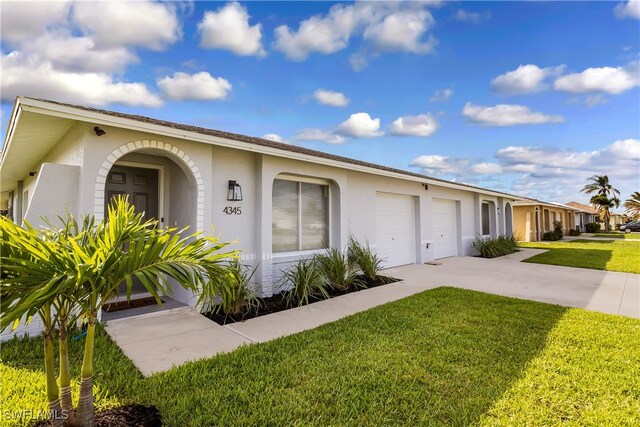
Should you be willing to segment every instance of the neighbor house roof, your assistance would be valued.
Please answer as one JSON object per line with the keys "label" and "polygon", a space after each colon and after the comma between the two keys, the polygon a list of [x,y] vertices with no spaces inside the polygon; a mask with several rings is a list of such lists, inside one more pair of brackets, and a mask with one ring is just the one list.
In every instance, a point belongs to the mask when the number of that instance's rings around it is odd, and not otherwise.
{"label": "neighbor house roof", "polygon": [[594,207],[577,202],[573,201],[566,203],[566,205],[570,206],[584,212],[597,215],[599,213],[598,212]]}
{"label": "neighbor house roof", "polygon": [[576,210],[576,208],[559,203],[555,202],[548,202],[537,199],[531,198],[522,198],[522,199],[514,202],[514,206],[544,206],[556,208],[560,208],[570,210]]}
{"label": "neighbor house roof", "polygon": [[[19,174],[14,165],[10,173],[5,173],[6,161],[12,150],[12,136],[23,111],[73,120],[150,132],[173,137],[198,141],[284,157],[289,157],[319,163],[324,163],[339,167],[399,177],[409,177],[415,180],[447,187],[470,190],[517,200],[522,198],[513,194],[446,180],[421,174],[336,155],[289,144],[276,142],[261,138],[156,119],[144,116],[124,113],[34,98],[17,97],[15,103],[5,140],[4,150],[0,163],[0,178],[8,178],[5,174],[15,179]],[[26,172],[36,165],[23,165]],[[19,161],[20,157],[17,155],[13,157],[13,162]],[[55,143],[51,135],[51,144]],[[35,153],[30,154],[35,158]]]}

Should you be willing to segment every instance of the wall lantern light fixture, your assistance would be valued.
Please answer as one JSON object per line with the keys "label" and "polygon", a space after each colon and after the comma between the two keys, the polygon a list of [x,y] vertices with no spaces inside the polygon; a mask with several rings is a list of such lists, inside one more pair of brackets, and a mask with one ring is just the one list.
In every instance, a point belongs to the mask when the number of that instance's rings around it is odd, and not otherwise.
{"label": "wall lantern light fixture", "polygon": [[243,199],[241,185],[234,180],[229,180],[228,183],[228,193],[227,200],[230,201],[242,201]]}
{"label": "wall lantern light fixture", "polygon": [[501,215],[501,209],[499,206],[497,209],[497,214],[500,215]]}

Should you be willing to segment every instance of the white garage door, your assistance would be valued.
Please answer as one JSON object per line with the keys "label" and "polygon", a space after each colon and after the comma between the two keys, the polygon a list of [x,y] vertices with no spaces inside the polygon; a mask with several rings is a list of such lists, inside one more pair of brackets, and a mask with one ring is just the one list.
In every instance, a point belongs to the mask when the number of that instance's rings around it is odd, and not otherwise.
{"label": "white garage door", "polygon": [[413,197],[386,193],[377,193],[376,202],[376,215],[377,251],[378,255],[386,259],[383,267],[390,267],[415,263],[415,215]]}
{"label": "white garage door", "polygon": [[433,199],[432,209],[433,219],[433,231],[434,235],[433,242],[434,258],[436,259],[448,257],[456,255],[456,242],[457,238],[456,227],[456,206],[455,201],[451,200],[437,199]]}

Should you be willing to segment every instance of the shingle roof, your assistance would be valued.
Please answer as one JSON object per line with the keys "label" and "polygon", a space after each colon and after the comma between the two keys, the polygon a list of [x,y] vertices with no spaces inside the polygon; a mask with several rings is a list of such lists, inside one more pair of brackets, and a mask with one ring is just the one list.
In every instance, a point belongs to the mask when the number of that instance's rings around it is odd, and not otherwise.
{"label": "shingle roof", "polygon": [[572,201],[567,203],[566,204],[566,205],[579,209],[586,212],[598,215],[598,212],[594,207],[587,205],[582,204],[578,202]]}
{"label": "shingle roof", "polygon": [[156,119],[144,116],[124,113],[65,103],[45,99],[24,97],[26,98],[48,103],[121,118],[157,125],[190,132],[253,144],[260,146],[312,156],[380,170],[455,185],[478,191],[485,191],[502,194],[511,198],[518,199],[523,197],[500,191],[493,190],[443,179],[363,161],[306,148],[291,144],[281,143],[261,138],[223,131]]}

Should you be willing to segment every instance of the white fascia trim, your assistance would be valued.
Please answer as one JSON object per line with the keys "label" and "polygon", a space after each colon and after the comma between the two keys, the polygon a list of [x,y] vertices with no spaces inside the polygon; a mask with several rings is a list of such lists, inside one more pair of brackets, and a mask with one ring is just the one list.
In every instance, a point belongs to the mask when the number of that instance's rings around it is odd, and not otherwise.
{"label": "white fascia trim", "polygon": [[147,132],[170,137],[237,149],[324,165],[411,181],[472,192],[506,198],[514,201],[519,199],[513,196],[498,192],[457,185],[453,183],[444,182],[402,174],[370,167],[363,166],[315,156],[251,144],[245,142],[202,134],[139,121],[131,119],[117,117],[85,110],[79,112],[76,108],[52,104],[42,101],[19,97],[18,101],[26,111],[76,120],[89,121],[107,126],[119,127],[142,132]]}
{"label": "white fascia trim", "polygon": [[4,164],[4,160],[6,155],[9,150],[12,141],[16,123],[19,121],[21,114],[20,102],[16,102],[13,107],[11,115],[9,119],[9,126],[6,133],[1,155],[0,162],[0,166]]}

